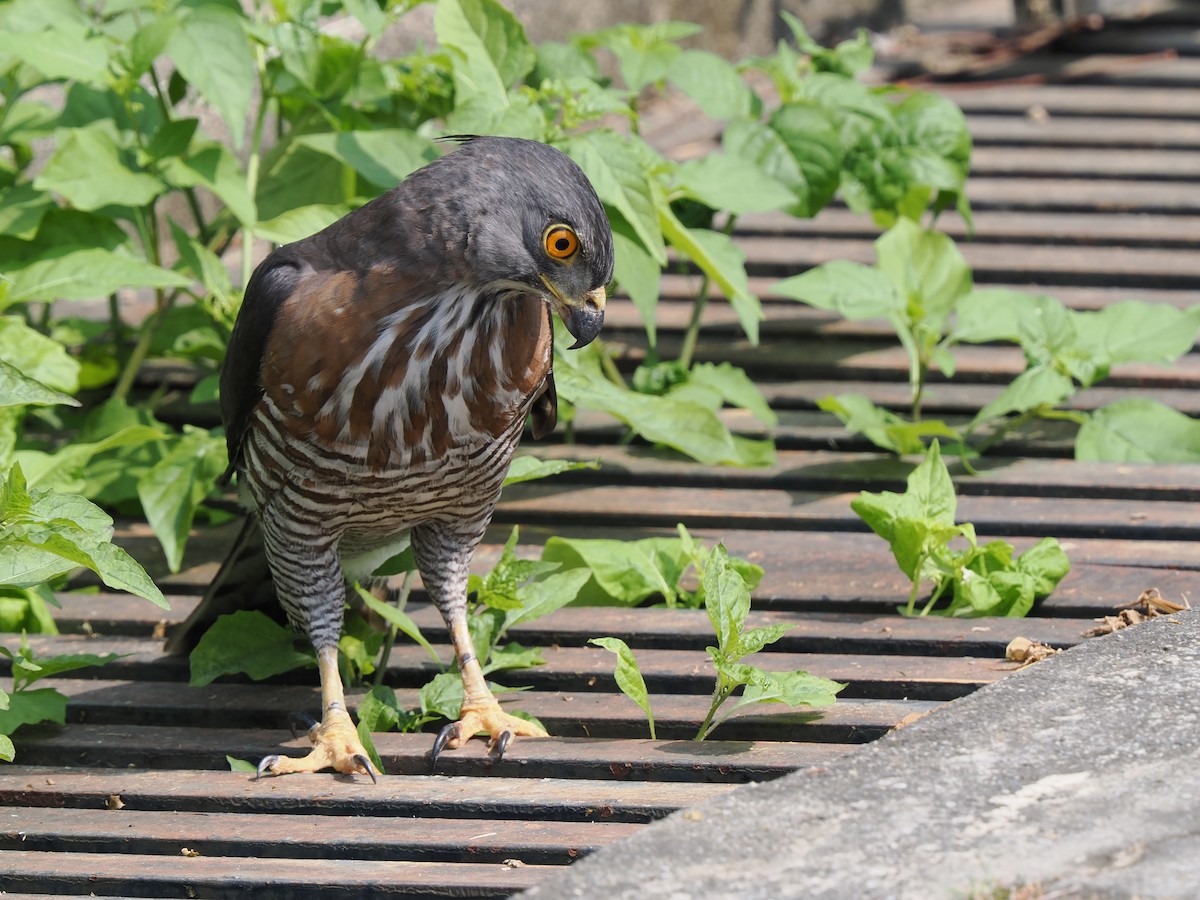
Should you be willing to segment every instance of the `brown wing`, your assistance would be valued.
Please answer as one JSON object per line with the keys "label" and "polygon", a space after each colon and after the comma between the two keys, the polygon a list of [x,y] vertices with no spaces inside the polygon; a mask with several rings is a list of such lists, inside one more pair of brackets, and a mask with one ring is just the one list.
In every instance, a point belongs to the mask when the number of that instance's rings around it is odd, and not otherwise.
{"label": "brown wing", "polygon": [[530,411],[532,436],[536,439],[540,439],[550,434],[555,428],[557,421],[557,398],[553,372],[547,374],[540,391],[535,398]]}

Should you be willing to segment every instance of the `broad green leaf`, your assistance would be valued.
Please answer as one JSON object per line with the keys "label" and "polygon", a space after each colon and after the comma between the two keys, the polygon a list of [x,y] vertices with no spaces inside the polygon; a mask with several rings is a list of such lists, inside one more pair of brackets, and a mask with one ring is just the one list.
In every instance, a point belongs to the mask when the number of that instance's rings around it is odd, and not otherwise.
{"label": "broad green leaf", "polygon": [[747,685],[733,710],[757,703],[781,703],[791,708],[803,706],[814,708],[828,707],[835,703],[837,694],[847,686],[803,671],[773,672],[755,668]]}
{"label": "broad green leaf", "polygon": [[637,153],[624,139],[608,129],[596,129],[567,139],[561,147],[585,172],[602,201],[617,210],[634,231],[646,249],[661,267],[667,260],[663,243],[662,227],[659,222],[659,210],[647,174]]}
{"label": "broad green leaf", "polygon": [[58,691],[52,688],[17,691],[9,695],[9,707],[5,710],[0,710],[0,735],[10,735],[23,725],[50,722],[61,724],[65,723],[67,698]]}
{"label": "broad green leaf", "polygon": [[886,275],[896,292],[907,301],[908,319],[940,331],[958,301],[969,293],[972,287],[971,270],[952,240],[942,233],[923,229],[909,219],[902,219],[874,243],[880,269]]}
{"label": "broad green leaf", "polygon": [[751,114],[751,93],[735,67],[723,57],[705,51],[686,49],[671,59],[664,76],[691,98],[710,119],[730,119]]}
{"label": "broad green leaf", "polygon": [[36,189],[32,183],[25,182],[0,191],[0,233],[27,241],[34,237],[42,220],[47,212],[55,208],[54,200],[47,192]]}
{"label": "broad green leaf", "polygon": [[480,97],[491,107],[500,108],[509,105],[508,89],[519,83],[533,68],[536,58],[536,51],[526,38],[524,29],[514,16],[494,0],[437,0],[433,25],[439,44],[450,52],[454,60],[453,72],[456,89],[456,103],[460,105]]}
{"label": "broad green leaf", "polygon": [[64,27],[64,23],[60,22],[52,29],[18,32],[5,28],[0,30],[0,59],[6,69],[14,58],[37,70],[47,80],[67,79],[101,87],[106,86],[110,43],[101,37],[89,35],[85,26],[81,24]]}
{"label": "broad green leaf", "polygon": [[1047,365],[1041,364],[1027,369],[1019,375],[995,398],[982,407],[971,423],[971,429],[991,418],[1007,415],[1011,413],[1022,413],[1042,407],[1054,407],[1074,394],[1075,387],[1070,378]]}
{"label": "broad green leaf", "polygon": [[1157,401],[1145,398],[1126,398],[1094,411],[1082,425],[1076,439],[1075,458],[1086,461],[1125,462],[1191,463],[1200,461],[1200,421],[1191,418]]}
{"label": "broad green leaf", "polygon": [[170,37],[178,26],[179,19],[174,15],[160,11],[140,25],[126,45],[128,67],[125,74],[135,79],[139,78],[149,70],[157,58],[163,54]]}
{"label": "broad green leaf", "polygon": [[373,184],[385,189],[393,187],[417,169],[437,157],[429,140],[407,129],[380,129],[367,131],[350,131],[305,135],[297,139],[300,144],[344,162]]}
{"label": "broad green leaf", "polygon": [[778,282],[770,288],[771,293],[795,299],[817,308],[835,311],[847,319],[889,318],[902,315],[905,309],[905,298],[895,289],[885,273],[878,269],[850,261],[835,260]]}
{"label": "broad green leaf", "polygon": [[575,39],[585,47],[604,47],[617,58],[622,79],[629,90],[635,92],[666,77],[672,63],[683,53],[675,42],[699,32],[701,28],[693,23],[665,21],[648,25],[625,23],[579,36]]}
{"label": "broad green leaf", "polygon": [[169,38],[166,51],[180,73],[221,115],[228,127],[234,147],[241,148],[247,127],[249,111],[256,82],[255,55],[244,27],[245,19],[240,10],[209,4],[189,9]]}
{"label": "broad green leaf", "polygon": [[764,317],[758,297],[751,293],[745,267],[745,255],[729,236],[723,233],[704,229],[690,229],[683,225],[667,205],[659,206],[659,219],[664,233],[674,247],[690,259],[709,277],[728,299],[736,312],[740,323],[751,343],[757,345],[759,338],[759,323]]}
{"label": "broad green leaf", "polygon": [[530,455],[521,455],[514,458],[510,464],[508,472],[504,481],[504,486],[550,477],[563,472],[590,469],[599,469],[600,461],[542,460]]}
{"label": "broad green leaf", "polygon": [[203,636],[190,656],[191,686],[204,686],[222,675],[243,673],[256,681],[314,663],[313,654],[295,650],[296,634],[273,621],[261,612],[242,610],[219,618]]}
{"label": "broad green leaf", "polygon": [[849,432],[862,434],[881,448],[901,455],[925,453],[924,437],[943,437],[960,443],[963,437],[941,420],[923,419],[917,422],[911,422],[892,412],[876,405],[863,394],[843,394],[818,399],[818,407],[837,416]]}
{"label": "broad green leaf", "polygon": [[785,634],[796,626],[792,625],[775,625],[751,629],[738,635],[735,646],[731,648],[730,656],[739,658],[751,655],[760,651],[765,647],[776,642]]}
{"label": "broad green leaf", "polygon": [[711,409],[696,403],[636,393],[619,387],[604,377],[594,358],[581,351],[576,353],[556,355],[555,368],[556,386],[561,397],[577,405],[609,413],[635,430],[647,440],[668,446],[707,464],[769,465],[774,461],[773,445],[768,441],[753,441],[733,435]]}
{"label": "broad green leaf", "polygon": [[35,180],[34,187],[39,190],[55,192],[65,198],[73,207],[83,210],[93,210],[110,205],[132,207],[144,206],[166,190],[166,185],[155,175],[133,169],[122,158],[122,152],[114,138],[110,122],[98,122],[84,127],[59,130],[56,134],[56,150]]}
{"label": "broad green leaf", "polygon": [[254,227],[255,235],[278,244],[283,244],[297,241],[316,233],[341,218],[350,211],[348,206],[313,204],[299,207],[283,213],[268,221],[261,222]]}
{"label": "broad green leaf", "polygon": [[617,655],[617,661],[614,673],[614,678],[620,690],[643,710],[647,717],[651,740],[656,740],[655,725],[646,686],[633,652],[623,640],[611,637],[592,638],[588,642]]}
{"label": "broad green leaf", "polygon": [[484,676],[498,671],[529,668],[546,664],[539,647],[530,648],[511,641],[501,646],[493,645],[485,663],[481,666]]}
{"label": "broad green leaf", "polygon": [[171,571],[177,572],[182,562],[183,552],[197,508],[204,501],[227,466],[226,444],[223,437],[215,437],[199,428],[186,432],[163,458],[138,480],[138,495],[149,523],[162,547]]}
{"label": "broad green leaf", "polygon": [[766,401],[758,387],[749,377],[744,370],[727,362],[718,365],[711,363],[700,363],[693,366],[688,375],[690,381],[710,388],[718,392],[723,400],[735,406],[748,410],[760,421],[769,427],[778,423],[778,418]]}
{"label": "broad green leaf", "polygon": [[421,712],[427,715],[440,716],[454,721],[459,717],[464,696],[464,692],[461,675],[456,671],[439,673],[419,690]]}
{"label": "broad green leaf", "polygon": [[265,223],[302,207],[343,207],[341,215],[350,210],[348,204],[356,198],[349,195],[347,188],[345,166],[332,157],[308,148],[294,138],[286,139],[265,154],[255,199],[259,217]]}
{"label": "broad green leaf", "polygon": [[505,613],[504,631],[518,624],[544,617],[575,601],[592,575],[586,567],[560,572],[555,572],[539,580],[532,581],[518,588],[517,595],[521,605]]}
{"label": "broad green leaf", "polygon": [[[365,605],[428,652],[435,662],[441,667],[442,663],[436,651],[424,636],[417,625],[405,612],[394,605],[380,600],[356,583],[355,588],[358,595]],[[372,730],[389,730],[372,728]]]}
{"label": "broad green leaf", "polygon": [[562,564],[564,576],[581,567],[590,572],[590,579],[583,579],[577,594],[578,602],[584,605],[597,604],[635,606],[650,596],[659,595],[666,597],[673,596],[673,586],[669,584],[653,559],[638,543],[606,539],[571,539],[553,536],[544,545],[541,560]]}
{"label": "broad green leaf", "polygon": [[551,135],[545,112],[528,94],[520,93],[512,96],[505,106],[494,106],[481,94],[457,106],[446,120],[446,128],[450,133],[484,134],[544,141]]}
{"label": "broad green leaf", "polygon": [[723,544],[718,544],[711,552],[706,562],[702,581],[705,595],[705,609],[716,634],[720,650],[730,656],[737,658],[738,641],[750,608],[750,592],[743,578],[728,565],[728,558]]}
{"label": "broad green leaf", "polygon": [[645,327],[649,343],[653,347],[656,343],[656,314],[660,291],[661,275],[661,266],[647,250],[623,219],[620,223],[614,222],[612,233],[615,257],[614,266],[614,277],[620,288],[627,293],[637,309]]}
{"label": "broad green leaf", "polygon": [[142,567],[122,548],[110,543],[100,543],[89,551],[95,562],[95,570],[105,584],[115,589],[127,591],[149,600],[162,609],[170,609],[169,604],[159,589]]}
{"label": "broad green leaf", "polygon": [[47,677],[87,668],[102,666],[122,657],[111,653],[102,655],[92,654],[73,654],[42,658],[37,658],[38,671],[32,673],[25,677],[24,683],[28,685]]}
{"label": "broad green leaf", "polygon": [[96,442],[76,441],[68,444],[51,453],[36,451],[18,451],[15,457],[21,464],[29,484],[45,488],[82,493],[86,493],[85,468],[94,456],[114,449],[161,440],[167,436],[164,431],[145,425],[130,425]]}
{"label": "broad green leaf", "polygon": [[1016,562],[1017,569],[1032,579],[1035,595],[1039,597],[1049,595],[1070,570],[1069,559],[1056,539],[1048,537],[1043,539],[1020,555]]}
{"label": "broad green leaf", "polygon": [[912,499],[916,516],[941,525],[952,526],[955,521],[957,498],[949,472],[941,458],[939,444],[935,440],[929,448],[924,459],[908,477],[906,495]]}
{"label": "broad green leaf", "polygon": [[388,15],[377,0],[342,0],[342,7],[350,15],[357,19],[366,32],[368,37],[374,40],[380,36],[388,22]]}
{"label": "broad green leaf", "polygon": [[360,721],[356,727],[357,735],[371,762],[379,773],[383,773],[386,771],[375,745],[371,731]]}
{"label": "broad green leaf", "polygon": [[824,111],[805,105],[789,105],[778,110],[767,124],[750,119],[739,119],[729,123],[722,140],[725,151],[750,161],[768,176],[787,186],[793,195],[784,206],[790,214],[809,218],[827,205],[837,188],[842,166],[842,150],[832,123]]}
{"label": "broad green leaf", "polygon": [[243,226],[253,226],[258,220],[258,211],[245,174],[239,161],[229,150],[222,146],[209,144],[185,156],[175,156],[161,161],[163,175],[177,187],[186,188],[201,186],[209,190],[220,199]]}
{"label": "broad green leaf", "polygon": [[1031,322],[1044,315],[1049,306],[1062,304],[1053,298],[999,288],[974,289],[960,300],[956,309],[956,325],[952,335],[955,341],[978,343],[997,341],[1020,341],[1022,333],[1022,322]]}
{"label": "broad green leaf", "polygon": [[40,259],[9,273],[12,279],[9,301],[18,302],[88,299],[106,296],[122,288],[150,287],[157,288],[188,287],[192,281],[183,275],[131,256],[98,248],[75,250],[60,257]]}
{"label": "broad green leaf", "polygon": [[715,152],[680,165],[676,172],[678,183],[689,195],[714,209],[723,210],[736,215],[780,209],[793,203],[789,187],[742,156]]}
{"label": "broad green leaf", "polygon": [[0,735],[0,760],[10,762],[15,761],[16,751],[11,739],[6,735]]}
{"label": "broad green leaf", "polygon": [[394,689],[386,685],[377,685],[372,687],[358,704],[357,715],[360,724],[371,732],[389,732],[397,729],[406,716],[406,712],[400,705]]}
{"label": "broad green leaf", "polygon": [[1200,324],[1200,305],[1181,310],[1163,303],[1123,301],[1094,312],[1077,312],[1073,314],[1077,342],[1081,354],[1099,357],[1111,365],[1132,362],[1170,363],[1192,349]]}
{"label": "broad green leaf", "polygon": [[79,402],[69,395],[51,388],[34,379],[27,376],[7,361],[0,359],[0,407],[7,407],[31,405],[49,405],[64,404],[79,407]]}

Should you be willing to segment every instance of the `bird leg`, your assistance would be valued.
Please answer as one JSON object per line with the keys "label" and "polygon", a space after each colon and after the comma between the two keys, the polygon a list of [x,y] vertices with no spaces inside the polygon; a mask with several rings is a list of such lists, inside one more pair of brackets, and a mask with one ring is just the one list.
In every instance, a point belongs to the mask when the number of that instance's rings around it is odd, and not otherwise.
{"label": "bird leg", "polygon": [[272,755],[265,757],[258,766],[258,776],[297,773],[310,773],[330,768],[346,774],[365,774],[370,776],[373,782],[377,782],[377,773],[362,743],[346,708],[344,693],[338,668],[338,652],[335,646],[322,648],[317,654],[322,689],[323,715],[322,721],[311,726],[308,737],[314,746],[311,752],[303,758],[294,758]]}
{"label": "bird leg", "polygon": [[486,732],[489,736],[489,750],[498,756],[502,755],[513,736],[547,737],[547,732],[537,724],[504,712],[486,683],[470,637],[464,611],[450,617],[450,630],[452,642],[458,659],[464,688],[464,697],[459,720],[444,727],[436,739],[431,756],[434,763],[443,749],[457,749],[477,733]]}

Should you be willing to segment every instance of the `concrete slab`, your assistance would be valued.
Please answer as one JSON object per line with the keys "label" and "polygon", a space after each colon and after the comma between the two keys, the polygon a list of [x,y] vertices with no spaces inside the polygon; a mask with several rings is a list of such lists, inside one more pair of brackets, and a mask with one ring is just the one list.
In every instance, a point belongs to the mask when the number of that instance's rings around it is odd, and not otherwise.
{"label": "concrete slab", "polygon": [[1086,897],[1194,898],[1200,890],[1200,610],[1157,619],[1083,644],[1004,679],[870,745],[838,766],[800,772],[774,782],[747,786],[709,804],[677,814],[601,851],[528,890],[526,897],[683,898],[1013,898]]}

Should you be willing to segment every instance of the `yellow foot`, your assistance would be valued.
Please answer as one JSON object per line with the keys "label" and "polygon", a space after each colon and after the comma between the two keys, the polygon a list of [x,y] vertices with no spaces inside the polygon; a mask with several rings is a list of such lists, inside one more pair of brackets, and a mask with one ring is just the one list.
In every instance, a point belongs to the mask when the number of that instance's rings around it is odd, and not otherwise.
{"label": "yellow foot", "polygon": [[459,720],[444,727],[438,735],[431,752],[431,760],[434,765],[443,749],[457,749],[478,732],[486,732],[489,736],[489,751],[497,758],[502,757],[513,736],[547,737],[547,732],[537,724],[505,713],[495,699],[477,706],[463,706]]}
{"label": "yellow foot", "polygon": [[345,774],[365,774],[370,776],[373,782],[377,782],[377,773],[347,712],[341,708],[331,707],[326,713],[323,722],[314,725],[309,731],[309,737],[315,747],[308,755],[300,759],[273,755],[267,756],[259,764],[257,770],[258,776],[297,773],[312,773],[331,768]]}

